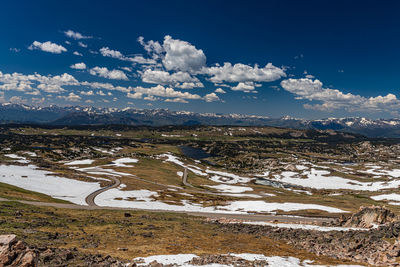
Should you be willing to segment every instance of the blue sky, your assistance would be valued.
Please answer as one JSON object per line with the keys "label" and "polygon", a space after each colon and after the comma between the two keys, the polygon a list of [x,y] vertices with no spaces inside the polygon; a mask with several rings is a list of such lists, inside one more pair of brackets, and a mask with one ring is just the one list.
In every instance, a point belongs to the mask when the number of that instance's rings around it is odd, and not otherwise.
{"label": "blue sky", "polygon": [[0,101],[38,105],[73,105],[107,107],[164,108],[202,112],[255,114],[276,117],[287,115],[306,118],[354,116],[379,117],[399,117],[400,105],[399,95],[400,43],[399,1],[111,1],[14,1],[2,1],[0,55]]}

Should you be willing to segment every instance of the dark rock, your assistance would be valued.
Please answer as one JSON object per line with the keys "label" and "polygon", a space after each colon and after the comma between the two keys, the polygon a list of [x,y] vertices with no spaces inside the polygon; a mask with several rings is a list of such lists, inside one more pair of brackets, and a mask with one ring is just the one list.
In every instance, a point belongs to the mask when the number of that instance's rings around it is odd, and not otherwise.
{"label": "dark rock", "polygon": [[0,235],[0,266],[9,266],[32,267],[36,267],[38,260],[38,252],[32,249],[27,247],[26,244],[21,241],[18,241],[15,235]]}

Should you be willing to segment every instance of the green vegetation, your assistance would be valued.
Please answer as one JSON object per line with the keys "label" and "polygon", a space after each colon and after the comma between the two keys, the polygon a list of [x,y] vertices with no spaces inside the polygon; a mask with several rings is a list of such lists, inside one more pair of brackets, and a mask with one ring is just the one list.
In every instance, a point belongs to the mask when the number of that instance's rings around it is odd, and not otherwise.
{"label": "green vegetation", "polygon": [[[36,207],[15,202],[0,202],[0,234],[15,234],[32,246],[38,247],[75,248],[84,253],[110,255],[125,260],[130,260],[135,257],[165,254],[192,253],[200,255],[204,254],[229,253],[257,253],[278,256],[295,256],[301,259],[309,259],[321,264],[336,264],[343,261],[334,260],[327,257],[314,255],[298,248],[294,248],[287,244],[261,236],[242,233],[229,233],[222,231],[217,224],[207,223],[201,218],[171,213],[153,213],[137,211],[128,212],[115,210],[75,210],[40,207]],[[122,250],[117,248],[127,248]]]}
{"label": "green vegetation", "polygon": [[44,202],[65,203],[70,203],[68,202],[63,200],[55,199],[47,195],[27,190],[7,184],[3,183],[0,183],[0,198],[4,198],[12,200],[20,200],[39,201]]}

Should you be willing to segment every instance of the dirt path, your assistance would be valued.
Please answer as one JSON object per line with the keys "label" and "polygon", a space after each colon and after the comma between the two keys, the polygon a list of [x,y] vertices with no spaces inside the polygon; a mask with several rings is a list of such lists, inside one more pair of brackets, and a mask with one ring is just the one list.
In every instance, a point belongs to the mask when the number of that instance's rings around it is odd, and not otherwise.
{"label": "dirt path", "polygon": [[195,216],[205,217],[210,218],[223,218],[240,220],[247,221],[257,221],[264,222],[277,221],[285,223],[297,223],[301,222],[308,223],[314,223],[329,222],[333,220],[333,218],[311,217],[288,216],[286,215],[269,215],[247,214],[238,214],[220,213],[198,212],[170,211],[161,210],[141,209],[127,208],[107,207],[103,207],[95,205],[93,206],[89,206],[73,204],[56,203],[44,202],[33,201],[17,200],[9,200],[4,198],[0,198],[0,201],[14,201],[25,204],[37,206],[71,209],[94,210],[120,210],[133,211],[142,210],[152,212],[166,212],[184,214]]}

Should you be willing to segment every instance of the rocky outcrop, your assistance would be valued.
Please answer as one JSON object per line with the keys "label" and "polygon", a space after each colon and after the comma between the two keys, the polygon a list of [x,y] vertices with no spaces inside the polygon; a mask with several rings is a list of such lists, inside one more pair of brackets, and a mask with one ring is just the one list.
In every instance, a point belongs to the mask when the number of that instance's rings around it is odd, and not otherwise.
{"label": "rocky outcrop", "polygon": [[125,262],[120,261],[110,256],[98,254],[95,255],[82,253],[75,249],[70,249],[52,248],[44,247],[30,248],[23,242],[17,239],[16,235],[11,234],[9,235],[0,235],[0,267],[6,266],[13,267],[32,267],[43,266],[47,267],[85,266],[112,267],[118,267],[127,266]]}
{"label": "rocky outcrop", "polygon": [[400,218],[392,212],[384,207],[376,206],[371,206],[369,207],[360,207],[359,212],[355,213],[350,216],[342,216],[337,220],[336,224],[340,226],[349,227],[353,227],[370,228],[376,226],[395,222],[400,220]]}
{"label": "rocky outcrop", "polygon": [[71,249],[55,248],[49,248],[45,247],[37,249],[40,251],[39,258],[39,266],[53,267],[70,266],[85,266],[108,267],[120,267],[127,266],[125,262],[122,262],[112,257],[107,255],[95,254],[87,254],[80,252],[75,248]]}
{"label": "rocky outcrop", "polygon": [[263,236],[289,244],[296,248],[301,248],[317,255],[322,255],[337,259],[357,262],[374,266],[400,266],[400,241],[399,237],[400,231],[400,222],[389,223],[378,228],[368,229],[362,231],[358,230],[321,232],[320,231],[300,229],[280,228],[269,226],[263,226],[239,224],[222,224],[218,223],[223,230],[230,233],[244,233],[259,236]]}
{"label": "rocky outcrop", "polygon": [[21,241],[17,240],[16,235],[0,235],[0,266],[21,267],[36,267],[38,262],[38,252],[34,250],[27,247],[26,244]]}

